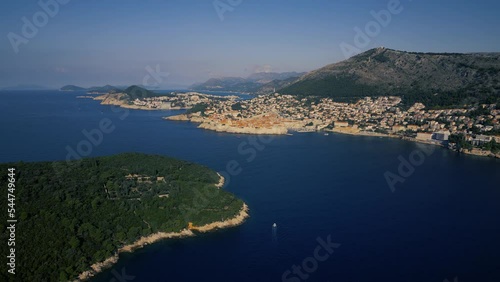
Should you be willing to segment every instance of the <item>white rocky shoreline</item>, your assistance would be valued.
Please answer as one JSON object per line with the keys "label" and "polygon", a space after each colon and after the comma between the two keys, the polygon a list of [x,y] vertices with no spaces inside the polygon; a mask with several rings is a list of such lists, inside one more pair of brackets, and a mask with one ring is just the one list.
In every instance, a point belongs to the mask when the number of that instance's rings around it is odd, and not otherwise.
{"label": "white rocky shoreline", "polygon": [[[97,274],[109,268],[117,262],[119,258],[119,254],[133,251],[141,248],[147,245],[166,239],[183,238],[197,236],[192,230],[187,229],[183,229],[178,232],[159,232],[146,236],[141,237],[133,243],[122,247],[112,256],[103,261],[95,263],[90,266],[90,269],[80,274],[74,282],[85,281],[93,277]],[[193,230],[204,233],[219,229],[234,227],[242,224],[249,216],[249,208],[244,202],[239,213],[232,218],[222,221],[218,221],[196,227]],[[225,182],[224,177],[218,173],[220,178],[219,181],[216,185],[217,188],[222,188]]]}

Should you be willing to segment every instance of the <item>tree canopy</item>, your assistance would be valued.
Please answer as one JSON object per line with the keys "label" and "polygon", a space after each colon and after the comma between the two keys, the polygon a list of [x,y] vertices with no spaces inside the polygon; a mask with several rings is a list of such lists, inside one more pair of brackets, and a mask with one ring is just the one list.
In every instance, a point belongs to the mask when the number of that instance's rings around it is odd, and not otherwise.
{"label": "tree canopy", "polygon": [[[215,187],[219,180],[217,173],[202,166],[161,156],[146,155],[134,153],[64,162],[13,163],[0,165],[1,170],[0,185],[7,188],[7,168],[16,167],[16,215],[18,219],[16,235],[16,257],[19,270],[14,277],[8,274],[6,264],[2,264],[1,281],[57,281],[76,278],[78,274],[89,269],[90,265],[110,257],[122,246],[133,242],[142,236],[158,232],[177,232],[187,227],[189,221],[198,226],[232,217],[239,213],[243,203],[231,194]],[[2,241],[6,242],[9,235],[5,221],[0,224]],[[7,201],[1,201],[1,209],[7,212]],[[7,244],[2,244],[2,253],[7,254]]]}

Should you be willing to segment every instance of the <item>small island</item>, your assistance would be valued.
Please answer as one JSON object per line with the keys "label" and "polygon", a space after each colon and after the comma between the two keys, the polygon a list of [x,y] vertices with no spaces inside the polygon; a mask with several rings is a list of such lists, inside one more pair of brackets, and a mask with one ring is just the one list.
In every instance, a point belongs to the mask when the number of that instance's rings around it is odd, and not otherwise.
{"label": "small island", "polygon": [[[16,272],[16,281],[53,281],[86,280],[115,263],[120,253],[130,251],[163,239],[193,236],[197,233],[239,225],[248,217],[248,207],[233,195],[221,189],[224,181],[220,175],[206,167],[162,156],[129,153],[112,156],[84,159],[73,161],[0,164],[1,169],[16,168],[16,205],[19,219],[17,225],[16,249],[18,265],[22,265],[22,271]],[[1,240],[7,241],[9,233],[3,222]],[[1,178],[0,183],[7,188],[7,178]],[[2,201],[1,208],[7,210],[6,201]],[[4,263],[2,275],[7,275],[6,267]],[[7,243],[1,246],[6,254]]]}

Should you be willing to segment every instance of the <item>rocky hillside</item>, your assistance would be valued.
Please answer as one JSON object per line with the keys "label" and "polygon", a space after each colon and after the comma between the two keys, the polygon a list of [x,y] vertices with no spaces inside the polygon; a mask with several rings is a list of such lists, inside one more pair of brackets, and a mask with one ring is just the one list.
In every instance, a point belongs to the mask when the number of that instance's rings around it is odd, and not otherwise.
{"label": "rocky hillside", "polygon": [[253,93],[255,94],[262,95],[275,93],[278,90],[290,85],[299,79],[301,77],[292,77],[285,79],[281,80],[277,79],[262,85]]}
{"label": "rocky hillside", "polygon": [[375,48],[341,62],[332,64],[306,74],[290,85],[279,89],[282,94],[325,96],[341,98],[352,98],[368,96],[394,95],[403,97],[404,103],[422,102],[427,105],[436,107],[454,105],[475,102],[498,102],[500,93],[500,53],[476,53],[470,54],[448,53],[421,53],[398,51],[385,48]]}
{"label": "rocky hillside", "polygon": [[129,100],[141,99],[159,96],[162,95],[136,85],[133,85],[120,92],[125,94],[127,95]]}

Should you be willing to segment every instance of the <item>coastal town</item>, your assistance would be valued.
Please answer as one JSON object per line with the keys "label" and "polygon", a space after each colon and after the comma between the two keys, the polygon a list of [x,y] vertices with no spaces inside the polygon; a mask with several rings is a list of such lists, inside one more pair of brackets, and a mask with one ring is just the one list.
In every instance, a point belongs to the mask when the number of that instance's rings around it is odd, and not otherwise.
{"label": "coastal town", "polygon": [[366,97],[354,103],[344,103],[336,102],[329,98],[308,97],[274,94],[272,95],[261,95],[249,100],[228,99],[215,101],[210,99],[184,115],[170,117],[169,120],[187,120],[200,123],[200,128],[226,132],[260,134],[292,134],[292,132],[314,132],[319,131],[361,135],[392,137],[443,146],[470,154],[499,157],[500,131],[500,108],[495,104],[471,105],[463,108],[449,109],[426,109],[425,105],[417,103],[406,109],[401,106],[401,97]]}
{"label": "coastal town", "polygon": [[416,103],[409,107],[404,107],[400,97],[388,96],[363,98],[354,103],[338,102],[331,99],[310,96],[306,97],[278,94],[260,95],[250,99],[242,99],[237,96],[219,96],[194,92],[178,93],[173,92],[164,95],[128,101],[119,93],[102,95],[94,98],[104,104],[111,104],[134,109],[153,110],[186,109],[186,113],[164,118],[175,121],[188,121],[199,123],[200,128],[222,132],[245,134],[292,134],[296,132],[333,132],[347,134],[398,138],[441,146],[468,154],[496,157],[500,157],[500,108],[495,104],[477,104],[451,109],[427,109],[423,103]]}

